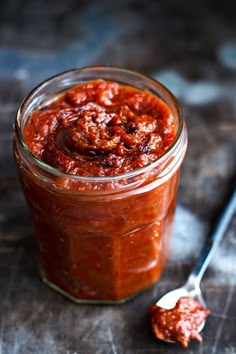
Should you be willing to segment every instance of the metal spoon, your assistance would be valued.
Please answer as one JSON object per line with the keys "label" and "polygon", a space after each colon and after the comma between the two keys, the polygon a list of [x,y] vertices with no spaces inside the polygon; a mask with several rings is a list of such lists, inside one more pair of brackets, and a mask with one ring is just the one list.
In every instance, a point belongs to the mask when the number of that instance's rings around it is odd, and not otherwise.
{"label": "metal spoon", "polygon": [[[196,300],[205,307],[206,307],[204,299],[203,299],[200,287],[200,283],[203,276],[217,247],[219,244],[233,216],[236,209],[236,189],[235,189],[218,220],[217,224],[209,238],[207,238],[206,242],[201,251],[197,262],[189,276],[185,284],[181,287],[171,291],[167,293],[157,301],[156,305],[157,305],[165,309],[169,309],[174,308],[176,304],[180,297],[187,296]],[[198,332],[202,330],[205,324],[205,320],[199,327]]]}

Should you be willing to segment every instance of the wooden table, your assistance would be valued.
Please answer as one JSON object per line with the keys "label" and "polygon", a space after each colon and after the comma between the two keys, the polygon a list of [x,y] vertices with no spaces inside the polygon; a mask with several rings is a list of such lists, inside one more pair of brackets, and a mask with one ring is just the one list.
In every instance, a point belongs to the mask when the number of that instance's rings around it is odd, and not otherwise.
{"label": "wooden table", "polygon": [[[211,313],[203,332],[204,344],[192,342],[187,351],[176,345],[166,344],[155,339],[150,330],[147,313],[149,307],[165,292],[183,284],[195,260],[207,233],[231,189],[236,173],[236,48],[235,1],[216,2],[210,1],[193,3],[186,0],[181,2],[168,0],[162,3],[154,1],[103,1],[99,4],[94,0],[89,3],[73,0],[62,2],[48,0],[44,5],[38,1],[3,1],[0,14],[0,332],[0,354],[7,354],[132,354],[170,354],[174,353],[235,354],[236,350],[236,273],[235,269],[236,239],[236,217],[232,222],[203,279],[202,289]],[[92,64],[115,65],[141,71],[158,79],[174,92],[182,104],[188,128],[189,138],[188,152],[182,169],[171,258],[159,282],[126,304],[117,306],[99,306],[75,305],[43,284],[38,275],[35,247],[30,219],[25,202],[18,183],[12,153],[12,127],[16,110],[23,98],[33,86],[53,74],[68,69]]]}

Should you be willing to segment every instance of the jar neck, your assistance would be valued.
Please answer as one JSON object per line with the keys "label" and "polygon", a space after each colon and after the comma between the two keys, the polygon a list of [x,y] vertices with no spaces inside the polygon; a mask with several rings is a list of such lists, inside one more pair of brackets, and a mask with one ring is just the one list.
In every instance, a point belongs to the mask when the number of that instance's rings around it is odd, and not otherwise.
{"label": "jar neck", "polygon": [[[44,183],[45,187],[58,191],[60,190],[67,193],[89,194],[93,193],[95,197],[114,194],[118,199],[121,192],[123,198],[125,194],[135,190],[132,194],[137,194],[146,192],[158,187],[168,181],[176,171],[180,168],[186,152],[187,146],[187,133],[185,124],[184,123],[182,132],[174,147],[166,154],[152,164],[146,167],[141,171],[136,170],[134,175],[129,176],[129,174],[102,179],[98,177],[90,178],[75,176],[61,173],[60,171],[55,171],[51,172],[38,164],[24,149],[17,139],[16,134],[14,139],[15,151],[15,158],[23,173],[25,173],[37,183],[40,184]],[[64,180],[63,184],[60,183]]]}

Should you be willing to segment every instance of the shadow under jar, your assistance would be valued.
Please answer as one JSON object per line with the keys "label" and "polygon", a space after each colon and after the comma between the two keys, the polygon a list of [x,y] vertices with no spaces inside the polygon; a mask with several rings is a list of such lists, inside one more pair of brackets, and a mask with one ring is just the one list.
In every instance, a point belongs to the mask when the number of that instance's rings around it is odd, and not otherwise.
{"label": "shadow under jar", "polygon": [[[23,102],[17,114],[14,135],[14,154],[22,187],[31,213],[38,246],[40,269],[42,279],[53,288],[76,302],[118,303],[124,301],[153,284],[158,279],[170,253],[171,239],[178,184],[179,169],[185,155],[187,143],[187,134],[180,107],[173,95],[159,83],[138,73],[118,68],[102,67],[87,67],[66,72],[49,79],[33,90]],[[94,82],[94,80],[117,83],[124,87],[135,88],[159,100],[160,104],[168,108],[176,129],[172,142],[158,158],[144,166],[120,174],[96,176],[86,175],[75,175],[49,165],[36,156],[29,148],[25,138],[25,131],[33,113],[38,110],[45,110],[72,88],[85,83]],[[137,132],[133,131],[133,137]]]}

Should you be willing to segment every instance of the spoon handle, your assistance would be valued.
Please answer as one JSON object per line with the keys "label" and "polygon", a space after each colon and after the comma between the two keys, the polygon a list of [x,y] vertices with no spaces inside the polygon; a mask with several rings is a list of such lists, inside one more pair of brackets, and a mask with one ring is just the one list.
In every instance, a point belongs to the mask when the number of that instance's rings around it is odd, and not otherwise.
{"label": "spoon handle", "polygon": [[197,262],[189,276],[187,283],[194,284],[195,288],[199,286],[201,280],[211,260],[213,255],[221,240],[236,210],[236,188],[232,194],[218,220],[215,227],[206,242],[201,251]]}

